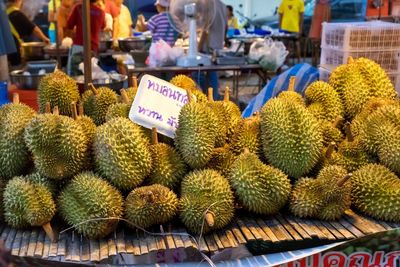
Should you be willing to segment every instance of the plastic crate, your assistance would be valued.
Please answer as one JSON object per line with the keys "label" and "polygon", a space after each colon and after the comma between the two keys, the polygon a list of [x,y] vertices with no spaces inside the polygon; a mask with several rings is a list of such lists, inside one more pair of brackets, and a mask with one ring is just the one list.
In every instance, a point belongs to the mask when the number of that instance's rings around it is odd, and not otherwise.
{"label": "plastic crate", "polygon": [[379,50],[393,50],[397,49],[400,50],[400,24],[378,21],[371,21],[369,22],[336,23],[323,23],[323,28],[321,44],[322,46],[336,49],[340,49],[348,51],[364,51],[372,49]]}
{"label": "plastic crate", "polygon": [[[366,51],[346,51],[342,50],[323,47],[321,52],[320,65],[329,65],[338,66],[347,63],[349,57],[352,56],[354,59],[362,57],[368,58],[376,62],[381,65],[384,70],[388,72],[400,72],[400,50],[380,51],[372,51],[374,50]],[[399,40],[400,40],[400,35],[398,36]]]}

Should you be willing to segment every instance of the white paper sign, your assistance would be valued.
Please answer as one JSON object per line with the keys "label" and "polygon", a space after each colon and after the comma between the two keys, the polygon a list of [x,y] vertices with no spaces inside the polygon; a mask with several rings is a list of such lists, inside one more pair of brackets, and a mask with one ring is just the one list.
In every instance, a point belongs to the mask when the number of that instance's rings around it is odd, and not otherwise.
{"label": "white paper sign", "polygon": [[181,108],[188,102],[187,91],[175,86],[170,83],[156,77],[149,75],[144,75],[141,80],[134,101],[130,110],[129,117],[132,121],[146,128],[150,129],[155,126],[160,133],[171,138],[175,138],[175,132],[178,126],[178,119]]}

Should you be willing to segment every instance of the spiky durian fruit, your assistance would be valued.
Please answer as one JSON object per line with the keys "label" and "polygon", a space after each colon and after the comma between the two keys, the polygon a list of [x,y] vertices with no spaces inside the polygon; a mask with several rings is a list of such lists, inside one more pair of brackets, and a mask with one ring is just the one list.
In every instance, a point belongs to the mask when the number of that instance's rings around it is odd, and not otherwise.
{"label": "spiky durian fruit", "polygon": [[287,91],[281,91],[277,97],[277,98],[286,100],[291,103],[294,104],[298,104],[302,106],[305,106],[305,102],[301,94],[297,93],[295,90],[295,76],[291,76],[290,79]]}
{"label": "spiky durian fruit", "polygon": [[166,223],[170,220],[177,214],[179,201],[175,193],[166,187],[158,184],[152,184],[154,185],[139,187],[130,192],[125,201],[125,217],[130,223],[129,225],[132,227],[147,228],[153,225]]}
{"label": "spiky durian fruit", "polygon": [[121,89],[120,91],[121,95],[121,102],[119,103],[112,104],[108,109],[105,117],[106,121],[109,121],[114,118],[119,117],[128,118],[131,106],[131,103],[128,95],[126,90],[125,89]]}
{"label": "spiky durian fruit", "polygon": [[346,210],[350,208],[351,202],[351,184],[348,180],[350,177],[345,169],[339,166],[332,165],[323,168],[316,179],[306,178],[300,179],[296,184],[290,196],[289,209],[296,216],[304,218],[315,218],[323,220],[335,220],[340,218]]}
{"label": "spiky durian fruit", "polygon": [[221,147],[226,143],[228,130],[227,125],[227,117],[226,115],[224,106],[222,101],[214,101],[213,98],[213,88],[209,88],[208,91],[208,101],[207,105],[212,111],[215,122],[213,126],[218,134],[216,135],[215,146],[217,147]]}
{"label": "spiky durian fruit", "polygon": [[298,178],[307,173],[313,168],[318,161],[322,147],[322,136],[318,121],[314,117],[306,108],[300,105],[294,105],[289,101],[282,99],[274,98],[266,103],[261,112],[261,137],[264,155],[271,165],[282,170],[291,177]]}
{"label": "spiky durian fruit", "polygon": [[130,190],[142,183],[144,179],[151,171],[151,154],[149,150],[149,142],[138,125],[125,118],[116,118],[97,128],[93,144],[95,163],[100,174],[110,181],[113,185],[122,190]]}
{"label": "spiky durian fruit", "polygon": [[273,167],[263,164],[257,156],[245,149],[245,152],[241,154],[233,164],[230,172],[229,179],[231,185],[234,190],[239,201],[245,209],[255,213],[269,215],[277,213],[285,204],[290,193],[291,187],[289,177],[281,171]]}
{"label": "spiky durian fruit", "polygon": [[238,126],[242,119],[240,110],[237,104],[231,101],[230,100],[230,91],[228,87],[226,87],[224,93],[224,98],[222,102],[222,105],[225,111],[225,118],[227,130],[227,143],[231,140],[235,133]]}
{"label": "spiky durian fruit", "polygon": [[321,81],[317,81],[308,86],[305,92],[305,96],[307,104],[308,104],[307,109],[318,119],[332,122],[338,117],[344,117],[344,109],[339,95],[328,83]]}
{"label": "spiky durian fruit", "polygon": [[[138,81],[136,76],[133,76],[132,79],[132,87],[130,87],[126,89],[125,90],[128,101],[128,103],[130,106],[133,102],[137,93],[138,87]],[[121,94],[120,98],[120,102],[123,103],[125,102],[126,98]]]}
{"label": "spiky durian fruit", "polygon": [[101,87],[97,89],[91,84],[90,89],[86,91],[83,95],[81,100],[83,103],[85,112],[88,116],[92,118],[96,125],[102,125],[106,120],[106,115],[109,107],[114,104],[118,102],[118,97],[116,93],[110,89],[106,87]]}
{"label": "spiky durian fruit", "polygon": [[214,149],[218,133],[215,128],[215,116],[211,109],[204,103],[190,102],[181,109],[179,116],[179,126],[176,131],[175,135],[175,144],[183,159],[190,167],[195,169],[204,167],[210,159]]}
{"label": "spiky durian fruit", "polygon": [[242,120],[236,128],[236,130],[232,137],[230,144],[231,150],[237,155],[241,154],[246,147],[251,153],[254,153],[261,157],[262,153],[261,136],[260,115],[256,114],[251,117]]}
{"label": "spiky durian fruit", "polygon": [[159,143],[157,135],[157,129],[153,128],[152,145],[150,146],[150,150],[152,158],[152,169],[149,175],[146,179],[147,184],[158,184],[162,185],[171,189],[176,189],[180,183],[182,179],[188,171],[188,169],[185,163],[177,151],[172,147],[164,143]]}
{"label": "spiky durian fruit", "polygon": [[353,206],[363,213],[376,219],[389,221],[400,222],[400,179],[392,172],[384,166],[376,164],[369,164],[354,172],[351,179],[352,185],[352,202]]}
{"label": "spiky durian fruit", "polygon": [[82,103],[79,104],[79,112],[78,114],[76,110],[76,106],[73,102],[72,106],[73,110],[72,112],[72,116],[78,124],[80,124],[86,135],[89,139],[91,144],[93,140],[96,130],[97,126],[96,125],[91,118],[85,115],[84,112],[84,108]]}
{"label": "spiky durian fruit", "polygon": [[48,74],[41,79],[38,88],[38,99],[40,112],[43,113],[46,111],[46,105],[48,101],[52,107],[59,106],[60,114],[65,115],[71,115],[70,104],[79,100],[79,92],[78,87],[76,81],[61,71],[56,70],[54,73]]}
{"label": "spiky durian fruit", "polygon": [[89,238],[101,238],[112,232],[116,227],[119,219],[123,214],[123,199],[120,192],[100,177],[90,172],[87,172],[76,175],[73,179],[64,189],[60,194],[58,200],[58,205],[60,213],[65,221],[72,226],[81,234]]}
{"label": "spiky durian fruit", "polygon": [[0,177],[6,179],[10,179],[15,176],[24,174],[28,168],[31,161],[29,152],[24,140],[24,132],[25,128],[37,113],[34,110],[24,104],[19,103],[18,93],[14,95],[13,103],[4,105],[0,109]]}
{"label": "spiky durian fruit", "polygon": [[320,128],[322,133],[323,141],[323,145],[326,146],[333,142],[337,144],[339,144],[343,139],[344,138],[342,133],[339,129],[338,127],[341,122],[342,122],[342,118],[338,116],[334,123],[324,120],[320,120]]}
{"label": "spiky durian fruit", "polygon": [[224,147],[215,148],[209,161],[206,167],[217,171],[223,176],[226,178],[228,178],[231,167],[236,157],[230,149],[229,145],[225,145]]}
{"label": "spiky durian fruit", "polygon": [[43,184],[38,182],[34,182],[34,178],[30,179],[22,176],[18,176],[9,181],[6,186],[3,196],[5,221],[12,227],[21,228],[28,226],[42,226],[48,224],[55,214],[56,206],[49,189]]}
{"label": "spiky durian fruit", "polygon": [[196,102],[200,103],[204,103],[208,102],[207,97],[204,93],[199,90],[197,85],[194,80],[189,77],[185,75],[175,75],[170,81],[170,83],[174,85],[183,89],[188,90],[195,96],[196,100]]}
{"label": "spiky durian fruit", "polygon": [[222,176],[216,171],[208,169],[196,170],[186,176],[183,180],[181,189],[180,210],[180,218],[187,228],[193,233],[208,232],[215,229],[219,229],[227,225],[234,215],[234,199],[233,194],[227,179]]}
{"label": "spiky durian fruit", "polygon": [[71,177],[80,172],[85,168],[91,154],[91,141],[80,123],[69,117],[58,115],[58,108],[56,107],[53,114],[41,114],[36,116],[27,126],[25,130],[24,138],[28,148],[33,154],[35,166],[39,173],[46,177],[58,180]]}

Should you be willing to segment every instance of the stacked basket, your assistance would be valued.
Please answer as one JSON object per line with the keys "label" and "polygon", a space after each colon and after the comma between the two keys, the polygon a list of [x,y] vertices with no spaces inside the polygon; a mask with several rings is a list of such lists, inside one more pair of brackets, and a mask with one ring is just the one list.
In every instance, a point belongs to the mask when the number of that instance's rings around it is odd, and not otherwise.
{"label": "stacked basket", "polygon": [[347,62],[348,57],[358,58],[363,57],[369,58],[375,61],[385,69],[396,88],[400,93],[400,24],[391,23],[379,21],[370,21],[372,22],[342,23],[323,23],[323,29],[321,45],[320,76],[320,80],[327,80],[332,70],[336,67]]}

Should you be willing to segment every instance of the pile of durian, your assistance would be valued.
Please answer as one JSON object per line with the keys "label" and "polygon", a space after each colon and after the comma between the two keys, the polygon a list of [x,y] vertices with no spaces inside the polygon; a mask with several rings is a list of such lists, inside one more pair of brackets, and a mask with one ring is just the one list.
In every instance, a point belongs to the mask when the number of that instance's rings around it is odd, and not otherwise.
{"label": "pile of durian", "polygon": [[295,79],[291,79],[289,88],[266,103],[260,112],[243,120],[238,106],[229,100],[229,90],[225,91],[224,101],[213,101],[211,89],[207,96],[200,91],[194,81],[182,74],[173,78],[170,82],[188,91],[189,101],[180,112],[178,129],[174,140],[158,135],[156,129],[146,129],[128,120],[128,113],[137,90],[137,80],[132,88],[122,89],[120,96],[108,88],[92,88],[80,96],[75,82],[60,71],[47,75],[40,84],[39,93],[40,115],[20,102],[16,94],[13,103],[0,107],[0,188],[3,199],[0,213],[6,223],[15,228],[42,226],[51,238],[55,238],[50,222],[58,215],[79,233],[90,238],[100,238],[112,233],[123,218],[130,227],[147,228],[179,218],[191,233],[204,233],[226,226],[232,219],[237,209],[258,215],[272,215],[280,212],[289,212],[299,217],[326,220],[338,220],[350,207],[376,219],[400,222],[400,152],[400,104],[395,90],[388,77],[379,65],[365,58],[359,58],[339,67],[334,71],[328,83],[316,81],[307,88],[304,97],[293,91]]}

